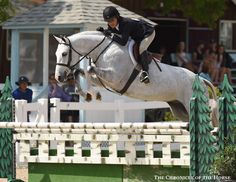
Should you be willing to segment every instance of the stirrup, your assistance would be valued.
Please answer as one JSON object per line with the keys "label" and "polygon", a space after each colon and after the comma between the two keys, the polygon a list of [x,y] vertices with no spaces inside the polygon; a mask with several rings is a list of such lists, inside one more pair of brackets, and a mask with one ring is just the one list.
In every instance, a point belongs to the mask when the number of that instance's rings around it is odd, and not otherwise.
{"label": "stirrup", "polygon": [[[145,83],[146,84],[150,82],[148,75],[149,74],[145,71],[142,71],[141,75],[140,76],[140,82]],[[143,76],[143,74],[144,74],[144,75]]]}

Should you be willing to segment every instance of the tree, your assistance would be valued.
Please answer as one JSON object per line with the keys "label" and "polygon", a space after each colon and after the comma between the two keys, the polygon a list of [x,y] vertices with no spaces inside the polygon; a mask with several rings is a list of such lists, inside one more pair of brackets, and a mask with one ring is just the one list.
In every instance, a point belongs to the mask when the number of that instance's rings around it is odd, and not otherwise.
{"label": "tree", "polygon": [[14,16],[14,8],[11,0],[1,0],[0,3],[0,23],[4,22],[5,21],[11,17],[13,14]]}
{"label": "tree", "polygon": [[223,16],[226,6],[226,1],[218,0],[190,0],[192,1],[186,0],[157,0],[147,0],[148,4],[149,7],[156,8],[159,6],[159,8],[163,14],[167,14],[171,12],[172,11],[178,11],[182,12],[185,17],[188,17],[200,24],[202,25],[206,25],[210,27],[214,27],[217,25],[216,21],[222,16]]}
{"label": "tree", "polygon": [[[0,178],[6,178],[11,179],[13,176],[13,148],[12,144],[13,138],[12,133],[12,129],[0,129]],[[9,79],[7,76],[6,81],[4,87],[2,91],[2,95],[0,99],[0,122],[3,121],[7,122],[5,121],[11,122],[12,120],[12,99],[11,91],[12,91]]]}
{"label": "tree", "polygon": [[198,181],[205,181],[207,180],[201,177],[206,176],[210,176],[210,167],[214,160],[214,156],[218,149],[214,145],[216,142],[216,138],[210,132],[214,129],[211,124],[211,120],[209,115],[211,111],[210,107],[208,106],[209,100],[205,95],[205,89],[202,84],[198,76],[197,75],[193,84],[193,95],[190,104],[190,111],[191,109],[190,118],[190,124],[189,128],[190,132],[190,176],[198,176],[202,178]]}
{"label": "tree", "polygon": [[219,144],[220,150],[223,150],[225,146],[225,139],[228,145],[232,144],[231,145],[235,143],[234,138],[234,129],[236,126],[236,107],[234,104],[234,103],[236,100],[234,96],[233,95],[234,90],[233,89],[229,83],[227,77],[227,75],[224,75],[224,79],[222,85],[221,84],[222,94],[222,98],[220,99],[219,106],[220,114],[219,118],[220,122],[219,131]]}

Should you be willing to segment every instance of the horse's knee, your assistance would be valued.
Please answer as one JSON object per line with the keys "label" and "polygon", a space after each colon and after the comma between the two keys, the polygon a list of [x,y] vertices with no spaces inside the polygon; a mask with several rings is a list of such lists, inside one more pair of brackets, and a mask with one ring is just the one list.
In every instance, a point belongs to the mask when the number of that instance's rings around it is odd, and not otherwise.
{"label": "horse's knee", "polygon": [[98,93],[97,91],[96,96],[96,100],[97,100],[101,101],[102,99],[102,97],[99,91]]}
{"label": "horse's knee", "polygon": [[92,95],[90,93],[86,93],[85,101],[90,102],[92,99]]}

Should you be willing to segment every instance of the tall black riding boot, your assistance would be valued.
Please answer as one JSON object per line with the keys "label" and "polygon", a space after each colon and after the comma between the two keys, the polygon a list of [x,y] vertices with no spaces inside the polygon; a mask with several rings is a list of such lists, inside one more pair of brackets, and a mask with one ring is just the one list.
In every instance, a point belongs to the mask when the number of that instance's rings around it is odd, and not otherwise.
{"label": "tall black riding boot", "polygon": [[148,55],[147,51],[145,51],[140,55],[140,59],[139,62],[142,67],[142,70],[140,76],[140,82],[144,82],[146,84],[150,82],[148,75]]}

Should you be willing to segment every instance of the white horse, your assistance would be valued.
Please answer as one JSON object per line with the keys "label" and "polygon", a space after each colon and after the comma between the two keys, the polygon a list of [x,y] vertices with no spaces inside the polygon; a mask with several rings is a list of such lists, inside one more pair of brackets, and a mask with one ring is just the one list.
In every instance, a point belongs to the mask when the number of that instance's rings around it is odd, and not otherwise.
{"label": "white horse", "polygon": [[[79,33],[72,35],[67,38],[61,38],[55,37],[59,43],[56,53],[57,60],[57,64],[55,72],[55,78],[60,82],[65,81],[67,76],[71,70],[78,61],[78,55],[89,56],[95,63],[95,67],[93,67],[93,72],[90,76],[95,74],[97,78],[90,77],[93,83],[100,86],[102,85],[119,92],[126,84],[134,68],[128,49],[128,46],[121,46],[114,42],[111,42],[111,38],[105,38],[102,33],[95,31],[87,31],[85,32]],[[149,70],[150,84],[145,84],[140,82],[138,76],[136,78],[124,94],[125,95],[134,98],[149,101],[166,101],[170,106],[172,111],[176,117],[183,121],[189,121],[190,106],[189,102],[192,95],[192,87],[195,77],[194,73],[184,68],[171,66],[166,64],[159,63],[161,70],[161,72],[157,67],[153,60],[149,66]],[[204,81],[211,88],[213,93],[215,93],[213,85],[211,83]],[[214,121],[218,121],[215,117]],[[214,122],[213,125],[218,124]],[[215,114],[213,114],[214,118]]]}

